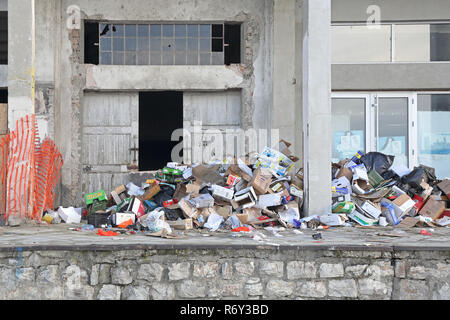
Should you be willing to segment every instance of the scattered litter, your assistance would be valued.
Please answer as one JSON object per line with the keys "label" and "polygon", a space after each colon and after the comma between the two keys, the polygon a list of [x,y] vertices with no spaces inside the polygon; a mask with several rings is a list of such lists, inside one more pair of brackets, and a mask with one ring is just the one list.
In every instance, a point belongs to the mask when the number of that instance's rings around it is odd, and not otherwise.
{"label": "scattered litter", "polygon": [[320,233],[316,233],[312,235],[312,237],[315,241],[316,240],[322,239],[322,234]]}
{"label": "scattered litter", "polygon": [[[300,159],[291,153],[288,141],[280,140],[279,151],[266,146],[260,154],[254,154],[244,159],[229,157],[220,163],[186,165],[170,161],[160,170],[150,172],[139,180],[115,186],[110,190],[98,190],[84,195],[85,204],[84,208],[60,207],[55,211],[47,208],[39,219],[49,225],[63,222],[81,225],[73,231],[96,231],[97,235],[108,236],[143,234],[149,236],[177,239],[189,236],[190,232],[180,234],[175,231],[196,231],[204,238],[220,232],[230,233],[233,238],[248,237],[247,232],[257,241],[266,241],[266,235],[258,231],[267,230],[269,236],[282,237],[280,232],[289,229],[298,235],[307,229],[316,230],[363,227],[370,228],[385,227],[382,233],[375,233],[381,237],[402,237],[405,228],[426,227],[431,228],[448,227],[450,223],[450,179],[438,180],[432,168],[421,165],[412,169],[400,164],[393,165],[395,157],[377,152],[364,153],[359,150],[354,156],[332,164],[332,203],[329,213],[303,217],[304,175],[303,169],[295,171],[294,164]],[[318,231],[312,235],[314,240],[322,239],[322,234]],[[432,229],[422,229],[420,234],[431,235]]]}

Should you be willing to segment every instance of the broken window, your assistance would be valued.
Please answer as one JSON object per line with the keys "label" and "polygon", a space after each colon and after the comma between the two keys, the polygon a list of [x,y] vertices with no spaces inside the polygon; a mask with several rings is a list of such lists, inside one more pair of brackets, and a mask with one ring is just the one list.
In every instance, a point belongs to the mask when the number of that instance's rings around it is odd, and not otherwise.
{"label": "broken window", "polygon": [[94,64],[99,64],[99,46],[98,42],[99,38],[98,27],[99,24],[94,22],[85,22],[84,28],[85,30],[84,36],[85,48],[85,63]]}
{"label": "broken window", "polygon": [[[86,36],[86,47],[93,46],[91,53],[96,54],[100,64],[111,65],[220,65],[234,63],[240,63],[240,25],[214,24],[129,24],[97,23],[96,35]],[[87,33],[93,33],[95,29],[85,28]],[[232,32],[228,36],[227,32]]]}
{"label": "broken window", "polygon": [[0,64],[4,65],[8,63],[8,12],[6,11],[0,11]]}
{"label": "broken window", "polygon": [[0,89],[0,103],[8,103],[8,89]]}

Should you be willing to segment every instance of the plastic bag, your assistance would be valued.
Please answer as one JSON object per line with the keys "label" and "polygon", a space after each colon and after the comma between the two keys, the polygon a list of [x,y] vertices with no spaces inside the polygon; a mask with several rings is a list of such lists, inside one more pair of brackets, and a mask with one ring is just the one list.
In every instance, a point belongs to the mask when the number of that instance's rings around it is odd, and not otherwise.
{"label": "plastic bag", "polygon": [[413,171],[407,175],[403,177],[401,181],[415,189],[417,189],[420,191],[424,189],[420,186],[420,185],[423,179],[426,182],[428,182],[428,179],[424,169],[420,167],[415,167]]}
{"label": "plastic bag", "polygon": [[204,227],[209,229],[211,231],[216,231],[220,226],[224,220],[225,219],[221,216],[215,213],[211,213],[211,214],[208,218],[207,223],[205,223]]}
{"label": "plastic bag", "polygon": [[168,234],[172,233],[171,227],[168,223],[161,219],[163,217],[164,213],[164,212],[163,208],[158,208],[148,214],[146,221],[148,225],[149,230],[153,232],[157,232],[161,230],[166,229]]}
{"label": "plastic bag", "polygon": [[381,175],[383,175],[392,165],[394,161],[395,156],[390,155],[386,155],[382,153],[376,152],[369,152],[361,157],[361,161],[365,166],[368,173],[372,170],[374,170]]}
{"label": "plastic bag", "polygon": [[130,182],[126,185],[127,191],[127,193],[131,196],[135,196],[142,195],[146,192],[143,189],[137,186],[131,182]]}

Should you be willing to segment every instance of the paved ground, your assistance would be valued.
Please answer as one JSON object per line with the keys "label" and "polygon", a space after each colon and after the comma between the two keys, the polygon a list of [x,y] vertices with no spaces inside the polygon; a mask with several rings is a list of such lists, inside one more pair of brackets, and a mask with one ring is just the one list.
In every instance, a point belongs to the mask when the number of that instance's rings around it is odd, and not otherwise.
{"label": "paved ground", "polygon": [[[211,233],[205,230],[176,231],[185,236],[180,239],[170,239],[148,236],[142,233],[131,235],[123,234],[113,237],[98,236],[94,231],[73,231],[68,229],[80,226],[67,224],[51,225],[27,225],[16,227],[0,227],[0,251],[15,250],[20,246],[24,249],[45,250],[92,250],[131,249],[210,248],[253,248],[276,247],[281,249],[286,248],[298,247],[312,249],[393,250],[450,250],[450,227],[427,228],[371,227],[336,227],[325,230],[315,230],[308,229],[297,233],[290,229],[278,232],[279,237],[264,229],[258,230],[259,236],[264,235],[263,240],[259,241],[252,238],[255,233],[233,233],[229,231],[219,231]],[[312,234],[320,232],[322,236],[322,240],[314,240]],[[422,229],[428,230],[433,234],[429,236],[419,234]]]}

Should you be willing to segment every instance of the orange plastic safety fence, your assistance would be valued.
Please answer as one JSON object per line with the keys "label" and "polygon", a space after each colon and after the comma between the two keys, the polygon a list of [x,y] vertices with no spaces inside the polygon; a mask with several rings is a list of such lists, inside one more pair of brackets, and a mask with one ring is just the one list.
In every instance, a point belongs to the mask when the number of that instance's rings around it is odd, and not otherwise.
{"label": "orange plastic safety fence", "polygon": [[25,215],[26,218],[40,220],[43,212],[53,206],[55,187],[60,177],[60,173],[63,162],[61,154],[51,139],[47,138],[41,143],[39,137],[35,116],[36,115],[32,114],[20,119],[16,122],[16,129],[5,136],[0,142],[0,191],[0,210],[8,218],[11,214],[20,216]]}

